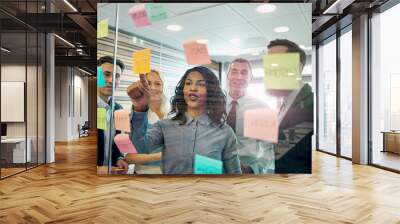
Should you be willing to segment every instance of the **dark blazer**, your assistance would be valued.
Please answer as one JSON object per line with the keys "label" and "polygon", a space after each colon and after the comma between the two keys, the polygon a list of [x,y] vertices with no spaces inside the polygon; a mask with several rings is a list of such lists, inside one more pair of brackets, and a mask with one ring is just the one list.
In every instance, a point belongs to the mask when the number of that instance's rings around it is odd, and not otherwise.
{"label": "dark blazer", "polygon": [[[109,134],[109,130],[107,130],[97,129],[97,136],[98,134],[97,143],[97,165],[100,166],[107,166],[107,164],[103,164],[104,156],[104,149],[105,145],[104,140],[104,134]],[[119,158],[123,156],[116,145],[112,139],[112,157],[111,155],[112,161],[112,165],[115,166],[118,159]],[[115,105],[114,110],[119,110],[124,108],[119,104],[115,102]],[[116,134],[119,134],[120,132],[121,131],[116,131]]]}
{"label": "dark blazer", "polygon": [[[304,84],[299,90],[291,102],[286,102],[288,104],[285,110],[280,111],[280,116],[282,116],[279,126],[279,136],[278,149],[275,156],[276,157],[275,166],[275,173],[311,173],[312,167],[312,146],[313,124],[313,93],[311,88],[308,84]],[[288,134],[294,137],[293,139],[288,139],[284,133],[289,133],[291,132],[294,134]],[[287,148],[280,152],[279,148]],[[292,144],[284,144],[289,142]]]}

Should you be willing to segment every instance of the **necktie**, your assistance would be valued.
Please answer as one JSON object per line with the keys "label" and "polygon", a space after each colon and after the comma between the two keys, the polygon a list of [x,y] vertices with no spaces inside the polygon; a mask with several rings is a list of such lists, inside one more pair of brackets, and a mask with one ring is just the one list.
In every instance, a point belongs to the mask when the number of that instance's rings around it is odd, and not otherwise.
{"label": "necktie", "polygon": [[237,101],[232,101],[231,104],[231,108],[228,114],[227,119],[227,124],[232,127],[233,131],[236,132],[236,117],[237,111],[236,113],[237,105],[238,105]]}

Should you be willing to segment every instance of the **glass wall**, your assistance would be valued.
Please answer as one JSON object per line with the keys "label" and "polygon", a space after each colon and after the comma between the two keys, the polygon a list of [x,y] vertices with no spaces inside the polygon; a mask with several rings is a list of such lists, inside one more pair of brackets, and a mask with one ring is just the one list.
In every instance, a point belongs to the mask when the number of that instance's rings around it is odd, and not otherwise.
{"label": "glass wall", "polygon": [[[282,32],[274,31],[266,21],[272,21],[269,14],[255,13],[260,4],[214,4],[210,3],[198,4],[159,4],[149,3],[141,4],[127,3],[111,4],[103,3],[98,5],[97,30],[98,83],[103,77],[105,82],[98,86],[97,116],[98,142],[98,173],[124,173],[117,159],[125,157],[130,164],[128,173],[145,174],[171,174],[196,173],[195,168],[202,165],[196,165],[197,152],[216,161],[218,168],[221,161],[218,144],[207,146],[212,138],[211,132],[200,134],[198,138],[208,138],[205,142],[199,142],[194,135],[190,137],[190,144],[182,142],[189,139],[190,132],[184,129],[168,128],[162,128],[162,134],[153,138],[161,141],[159,147],[148,151],[135,134],[142,130],[141,137],[148,131],[136,123],[150,123],[149,127],[158,128],[156,120],[177,122],[170,118],[181,113],[185,116],[191,102],[198,100],[194,94],[192,99],[186,98],[181,99],[182,92],[179,85],[192,85],[192,80],[183,75],[190,68],[200,65],[206,67],[219,79],[222,91],[229,101],[211,105],[201,115],[207,116],[223,104],[226,111],[231,111],[237,102],[233,98],[249,97],[246,102],[251,101],[249,108],[241,108],[235,121],[241,124],[233,128],[241,148],[238,153],[245,172],[258,173],[284,172],[289,173],[311,173],[311,138],[313,127],[313,101],[310,60],[311,50],[311,34],[310,30],[311,12],[310,4],[278,4],[274,19],[280,18],[291,23],[290,29],[284,28]],[[252,112],[251,103],[253,109],[267,107],[274,115],[279,115],[279,138],[276,145],[244,133],[244,110]],[[135,101],[143,95],[128,94],[134,92],[139,73],[146,74],[151,91],[148,113],[141,114],[145,119],[134,120],[141,108]],[[288,55],[282,49],[274,51],[275,57],[266,56],[268,50],[265,43],[275,39],[287,39],[297,44],[306,51],[305,55]],[[236,77],[240,71],[229,66],[233,60],[243,58],[249,60],[239,74],[244,78],[237,82]],[[132,129],[120,126],[130,112]],[[125,66],[110,62],[105,56],[117,57]],[[299,69],[299,59],[306,60],[303,75]],[[186,148],[183,154],[178,149],[173,156],[169,155],[171,148]],[[264,114],[255,122],[247,122],[257,125],[263,124],[262,119],[269,117]],[[184,172],[180,167],[183,161],[192,161]],[[206,81],[203,87],[214,85],[219,83]],[[131,144],[137,148],[137,155],[133,152]],[[214,174],[228,173],[233,171],[225,170]],[[175,103],[189,104],[181,108]],[[117,128],[113,130],[113,114]],[[270,77],[273,72],[282,77]],[[238,60],[237,64],[242,65],[243,60]],[[246,90],[237,95],[235,91]],[[275,145],[280,153],[274,152]],[[286,60],[288,56],[296,56],[291,59]],[[134,158],[148,158],[139,161]],[[175,96],[178,101],[170,101]],[[115,143],[115,147],[110,143],[113,139]],[[221,19],[220,14],[228,15]],[[285,11],[293,12],[288,16]],[[295,84],[288,87],[290,81]],[[202,149],[211,151],[202,153]],[[147,82],[142,77],[142,84]],[[179,82],[183,78],[189,80]],[[272,60],[267,63],[262,60]],[[209,78],[204,73],[204,79]],[[251,162],[253,167],[248,167]],[[249,66],[252,72],[248,72]],[[151,72],[149,68],[156,70]]]}
{"label": "glass wall", "polygon": [[0,15],[0,35],[1,55],[0,59],[1,103],[1,134],[0,157],[0,179],[27,170],[45,162],[45,76],[44,72],[45,58],[45,35],[22,21],[28,13],[38,13],[42,11],[43,1],[28,2],[24,1],[1,1],[0,6],[1,10]]}
{"label": "glass wall", "polygon": [[400,93],[400,66],[398,58],[398,53],[400,50],[400,33],[393,27],[397,27],[400,20],[400,3],[384,12],[373,16],[371,20],[372,26],[372,44],[371,55],[372,59],[371,90],[372,94],[370,100],[371,139],[372,145],[371,162],[373,164],[397,170],[400,170],[400,102],[398,97]]}
{"label": "glass wall", "polygon": [[336,87],[336,35],[330,38],[318,48],[318,61],[319,65],[318,70],[318,86],[319,91],[317,96],[318,100],[318,112],[319,116],[318,129],[318,149],[327,152],[336,154],[336,132],[336,98],[337,94]]}
{"label": "glass wall", "polygon": [[352,37],[351,26],[349,26],[340,37],[340,145],[340,154],[345,157],[352,158]]}

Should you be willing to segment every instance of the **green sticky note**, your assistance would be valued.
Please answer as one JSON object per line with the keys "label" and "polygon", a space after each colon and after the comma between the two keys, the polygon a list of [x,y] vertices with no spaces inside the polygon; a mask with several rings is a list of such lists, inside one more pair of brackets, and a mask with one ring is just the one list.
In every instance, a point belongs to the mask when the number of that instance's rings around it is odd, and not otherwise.
{"label": "green sticky note", "polygon": [[271,90],[291,90],[298,89],[300,85],[301,75],[299,70],[300,62],[300,58],[298,53],[286,53],[282,54],[273,54],[263,55],[264,74],[264,84],[266,89]]}
{"label": "green sticky note", "polygon": [[108,35],[108,18],[106,19],[104,19],[100,21],[97,25],[97,38],[107,37]]}
{"label": "green sticky note", "polygon": [[107,128],[107,124],[106,109],[104,108],[97,108],[97,129],[99,129],[106,130]]}
{"label": "green sticky note", "polygon": [[165,8],[162,4],[158,4],[150,3],[151,4],[146,4],[146,9],[148,13],[149,17],[152,23],[153,22],[154,22],[162,20],[167,19],[167,12]]}
{"label": "green sticky note", "polygon": [[98,66],[97,69],[97,87],[100,88],[104,87],[105,85],[105,80],[103,71],[101,66]]}
{"label": "green sticky note", "polygon": [[217,160],[209,158],[209,157],[198,155],[196,153],[195,157],[194,168],[194,174],[223,174],[223,166],[222,161]]}

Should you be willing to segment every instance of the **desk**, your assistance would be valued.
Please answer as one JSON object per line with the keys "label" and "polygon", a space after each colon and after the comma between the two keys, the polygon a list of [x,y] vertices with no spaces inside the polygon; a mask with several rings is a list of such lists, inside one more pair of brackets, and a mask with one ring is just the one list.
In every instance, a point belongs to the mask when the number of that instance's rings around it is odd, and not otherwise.
{"label": "desk", "polygon": [[385,131],[380,133],[383,133],[383,151],[381,152],[390,152],[398,154],[400,154],[400,133],[398,130],[397,132],[391,131]]}
{"label": "desk", "polygon": [[[31,162],[31,145],[32,143],[30,138],[27,138],[26,142],[28,143],[26,149],[26,153],[25,150],[25,138],[7,138],[5,139],[1,139],[2,151],[2,156],[4,159],[5,157],[7,162],[12,163],[20,163]],[[27,161],[24,160],[27,158]],[[12,153],[12,158],[11,156]]]}

